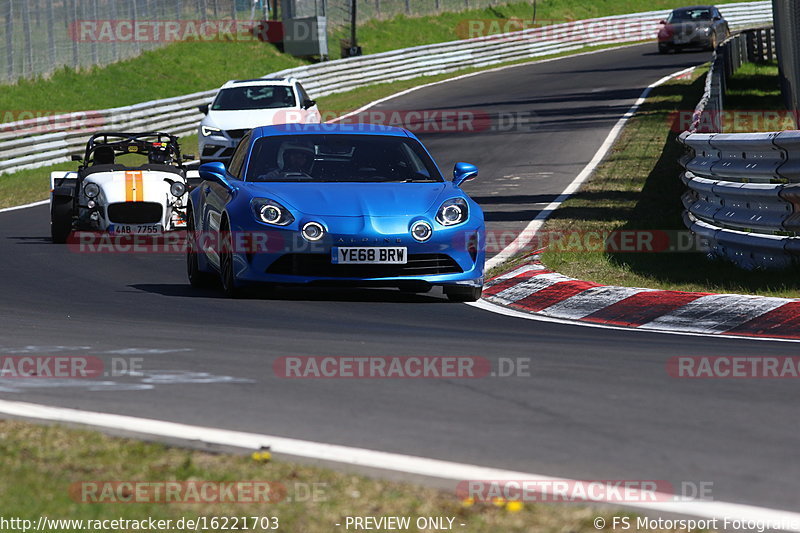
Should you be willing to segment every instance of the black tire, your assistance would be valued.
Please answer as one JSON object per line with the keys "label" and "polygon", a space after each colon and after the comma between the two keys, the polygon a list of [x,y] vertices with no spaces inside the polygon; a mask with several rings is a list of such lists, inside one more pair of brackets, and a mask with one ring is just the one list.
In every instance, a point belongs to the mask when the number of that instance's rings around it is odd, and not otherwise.
{"label": "black tire", "polygon": [[234,271],[233,258],[233,245],[229,223],[225,219],[220,231],[221,242],[220,259],[220,279],[225,296],[229,298],[238,298],[242,296],[242,289],[236,285],[236,279]]}
{"label": "black tire", "polygon": [[478,300],[481,298],[483,287],[445,286],[444,288],[444,292],[448,299],[453,302],[473,302]]}
{"label": "black tire", "polygon": [[713,33],[710,39],[709,46],[709,50],[711,51],[715,51],[717,47],[717,37],[716,33]]}
{"label": "black tire", "polygon": [[51,238],[53,243],[61,244],[66,243],[69,236],[72,230],[72,223],[73,201],[71,197],[56,196],[52,199],[51,212]]}
{"label": "black tire", "polygon": [[659,54],[666,54],[669,52],[669,48],[667,46],[663,46],[659,45],[658,50]]}
{"label": "black tire", "polygon": [[187,275],[190,285],[195,288],[206,288],[214,285],[216,279],[212,274],[200,271],[197,256],[194,219],[192,211],[187,211],[187,239],[186,248],[187,270]]}

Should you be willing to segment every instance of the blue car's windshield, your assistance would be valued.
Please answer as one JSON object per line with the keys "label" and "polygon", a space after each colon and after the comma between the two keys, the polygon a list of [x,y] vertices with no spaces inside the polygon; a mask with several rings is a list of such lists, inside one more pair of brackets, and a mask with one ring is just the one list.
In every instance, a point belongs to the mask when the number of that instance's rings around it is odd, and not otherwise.
{"label": "blue car's windshield", "polygon": [[231,110],[249,110],[293,107],[296,103],[292,88],[287,86],[264,86],[235,87],[224,89],[219,92],[211,107],[212,110],[226,111]]}
{"label": "blue car's windshield", "polygon": [[419,142],[411,138],[381,135],[306,134],[264,137],[257,140],[253,147],[246,173],[246,181],[253,182],[366,182],[370,183],[393,182],[442,182],[443,178],[432,160]]}

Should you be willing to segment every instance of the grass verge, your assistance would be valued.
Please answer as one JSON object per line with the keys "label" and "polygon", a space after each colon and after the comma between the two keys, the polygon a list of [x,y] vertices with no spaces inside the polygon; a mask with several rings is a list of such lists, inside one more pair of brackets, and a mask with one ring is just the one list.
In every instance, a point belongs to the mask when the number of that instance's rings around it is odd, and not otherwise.
{"label": "grass verge", "polygon": [[795,129],[795,122],[792,114],[786,111],[780,87],[779,69],[777,62],[762,64],[746,63],[729,79],[724,100],[725,112],[723,116],[723,129],[726,133],[779,131],[789,129]]}
{"label": "grass verge", "polygon": [[[605,509],[599,510],[580,504],[535,504],[512,502],[479,503],[459,500],[454,492],[444,492],[403,483],[386,482],[319,468],[243,456],[213,454],[106,436],[95,432],[0,420],[0,491],[5,519],[18,518],[32,520],[35,525],[40,515],[55,519],[90,520],[141,520],[146,518],[179,520],[207,517],[210,525],[212,517],[277,517],[280,531],[326,533],[342,529],[346,516],[373,516],[446,517],[454,517],[454,528],[477,533],[509,532],[559,532],[589,533],[596,530],[592,521],[599,516],[611,525],[613,516],[634,516]],[[168,481],[193,483],[251,481],[275,483],[268,494],[285,496],[268,503],[157,503],[136,501],[137,493],[120,487],[104,493],[82,483],[96,483],[98,487],[110,487],[103,482],[161,483]],[[83,494],[101,497],[101,501],[113,502],[115,497],[132,498],[129,503],[86,503]],[[81,530],[75,526],[58,528],[61,532]],[[195,530],[171,526],[168,531]],[[210,532],[223,529],[211,526]]]}
{"label": "grass verge", "polygon": [[[425,76],[408,80],[373,85],[324,97],[318,99],[318,106],[324,113],[333,109],[338,115],[357,109],[377,99],[383,98],[404,90],[421,85],[498,67],[533,62],[528,59],[523,59],[487,67],[465,69],[454,72],[432,76]],[[48,166],[0,175],[0,208],[30,203],[47,198],[49,191],[49,176],[52,171],[74,170],[77,164],[69,161]],[[180,138],[182,153],[199,155],[197,134]],[[536,61],[570,55],[577,53],[575,51],[540,57]],[[611,46],[584,47],[581,51],[600,50]]]}
{"label": "grass verge", "polygon": [[[543,231],[573,235],[584,235],[590,232],[656,230],[686,232],[681,217],[683,207],[680,198],[685,188],[679,177],[682,170],[678,162],[684,150],[676,140],[679,133],[673,126],[674,113],[680,110],[692,110],[702,95],[705,69],[698,69],[691,78],[674,80],[655,89],[633,118],[627,124],[609,155],[582,189],[556,210],[544,226]],[[709,261],[703,253],[622,253],[609,250],[579,251],[565,241],[565,246],[548,248],[542,255],[543,262],[550,268],[565,275],[602,284],[686,291],[747,293],[771,296],[799,297],[796,272],[750,272],[741,270],[722,260]],[[506,268],[523,260],[518,257],[502,267]]]}

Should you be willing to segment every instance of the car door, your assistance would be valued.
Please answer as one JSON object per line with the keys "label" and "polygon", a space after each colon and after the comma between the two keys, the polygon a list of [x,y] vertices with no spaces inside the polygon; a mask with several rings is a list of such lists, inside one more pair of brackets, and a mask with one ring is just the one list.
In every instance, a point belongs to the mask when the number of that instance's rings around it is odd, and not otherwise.
{"label": "car door", "polygon": [[[205,239],[207,245],[205,251],[209,260],[215,267],[219,267],[219,245],[221,241],[219,234],[223,214],[227,205],[231,199],[231,192],[220,183],[205,181],[202,186],[203,202],[203,226],[213,238]],[[248,151],[251,133],[247,132],[243,137],[234,152],[229,165],[226,169],[226,179],[233,183],[240,180],[243,165]]]}

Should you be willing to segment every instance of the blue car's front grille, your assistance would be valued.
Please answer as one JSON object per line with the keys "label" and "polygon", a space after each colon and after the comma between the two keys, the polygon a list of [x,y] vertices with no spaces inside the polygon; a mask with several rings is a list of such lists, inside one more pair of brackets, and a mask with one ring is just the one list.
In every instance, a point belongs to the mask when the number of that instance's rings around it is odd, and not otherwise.
{"label": "blue car's front grille", "polygon": [[407,263],[400,265],[362,265],[332,264],[330,254],[286,254],[275,261],[267,268],[266,273],[280,275],[289,275],[309,277],[350,278],[374,278],[412,276],[421,276],[459,273],[464,272],[450,256],[443,254],[409,254]]}

